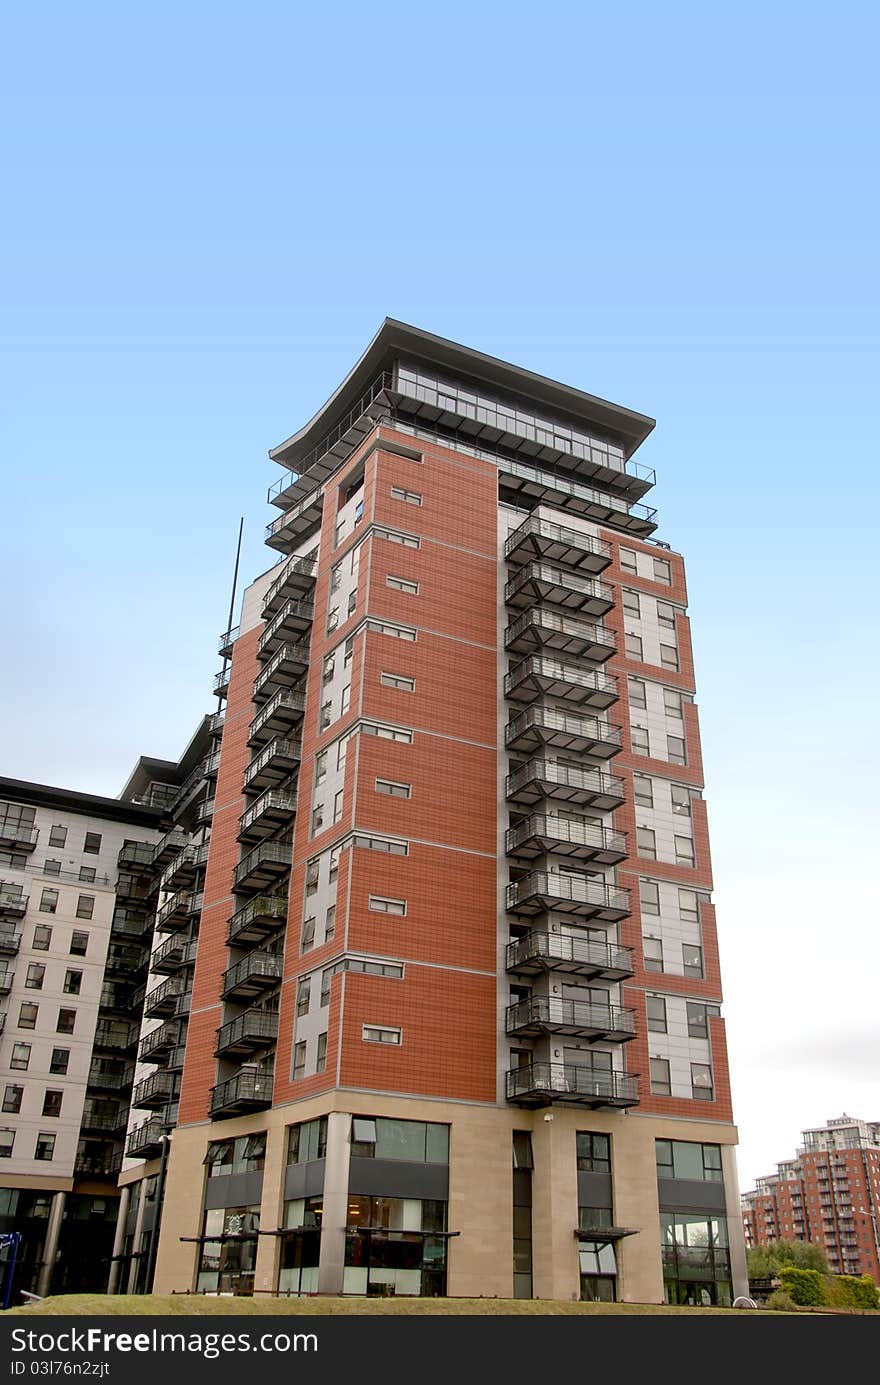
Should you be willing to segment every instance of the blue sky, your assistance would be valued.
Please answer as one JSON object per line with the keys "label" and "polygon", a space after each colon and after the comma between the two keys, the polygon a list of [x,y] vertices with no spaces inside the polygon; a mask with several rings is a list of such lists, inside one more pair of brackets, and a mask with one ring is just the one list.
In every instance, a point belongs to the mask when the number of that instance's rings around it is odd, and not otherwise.
{"label": "blue sky", "polygon": [[265,453],[300,425],[336,385],[387,313],[653,415],[658,426],[639,454],[658,471],[659,535],[687,556],[743,1186],[793,1152],[802,1128],[843,1112],[879,1117],[876,860],[876,560],[878,355],[876,9],[866,4],[641,4],[369,5],[216,4],[35,4],[6,13],[2,64],[4,217],[0,223],[0,442],[5,674],[0,685],[0,766],[7,775],[116,794],[139,753],[176,756],[211,699],[239,519],[245,517],[244,578],[275,560],[262,545],[266,489],[280,474]]}

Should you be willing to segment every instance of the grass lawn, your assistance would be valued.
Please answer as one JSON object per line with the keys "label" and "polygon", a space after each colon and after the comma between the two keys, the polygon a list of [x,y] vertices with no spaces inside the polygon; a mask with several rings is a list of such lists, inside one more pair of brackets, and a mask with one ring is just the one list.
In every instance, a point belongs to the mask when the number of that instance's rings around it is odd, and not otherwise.
{"label": "grass lawn", "polygon": [[193,1316],[224,1315],[563,1315],[731,1315],[743,1317],[759,1315],[782,1316],[762,1310],[675,1307],[651,1304],[622,1304],[588,1303],[559,1300],[538,1300],[427,1298],[347,1298],[323,1297],[295,1298],[262,1296],[253,1298],[188,1295],[151,1296],[105,1295],[55,1295],[35,1303],[9,1309],[8,1314],[32,1317],[46,1315],[88,1316],[93,1315],[170,1315]]}

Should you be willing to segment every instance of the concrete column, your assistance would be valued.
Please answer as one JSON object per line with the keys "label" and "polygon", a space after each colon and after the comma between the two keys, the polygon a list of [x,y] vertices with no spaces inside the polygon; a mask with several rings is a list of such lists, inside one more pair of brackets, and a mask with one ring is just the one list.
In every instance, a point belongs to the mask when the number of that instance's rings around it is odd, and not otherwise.
{"label": "concrete column", "polygon": [[342,1293],[345,1249],[345,1228],[347,1224],[351,1117],[349,1113],[329,1113],[328,1122],[318,1287],[319,1294],[335,1295]]}
{"label": "concrete column", "polygon": [[125,1237],[125,1226],[130,1198],[130,1188],[127,1184],[121,1190],[113,1247],[111,1264],[106,1293],[111,1294],[116,1294],[121,1270],[121,1264],[120,1257]]}
{"label": "concrete column", "polygon": [[[273,1231],[281,1227],[283,1212],[283,1192],[286,1173],[287,1126],[275,1126],[268,1131],[261,1197],[260,1226],[262,1230]],[[277,1293],[281,1240],[277,1235],[263,1235],[258,1238],[255,1268],[255,1288],[266,1293]]]}
{"label": "concrete column", "polygon": [[726,1207],[733,1296],[748,1295],[749,1291],[745,1241],[741,1212],[735,1146],[723,1145],[721,1151],[722,1167]]}
{"label": "concrete column", "polygon": [[140,1193],[132,1244],[132,1253],[126,1289],[127,1294],[133,1294],[136,1290],[136,1282],[141,1259],[140,1253],[144,1218],[146,1209],[145,1186],[145,1180],[140,1180]]}
{"label": "concrete column", "polygon": [[577,1299],[579,1295],[579,1272],[576,1241],[574,1233],[577,1222],[577,1173],[574,1132],[569,1121],[558,1118],[556,1111],[536,1112],[532,1133],[534,1168],[532,1179],[532,1220],[533,1296],[537,1299]]}
{"label": "concrete column", "polygon": [[66,1192],[60,1191],[54,1194],[48,1220],[40,1272],[37,1284],[37,1294],[43,1298],[49,1294],[53,1269],[55,1263],[61,1226],[66,1199]]}

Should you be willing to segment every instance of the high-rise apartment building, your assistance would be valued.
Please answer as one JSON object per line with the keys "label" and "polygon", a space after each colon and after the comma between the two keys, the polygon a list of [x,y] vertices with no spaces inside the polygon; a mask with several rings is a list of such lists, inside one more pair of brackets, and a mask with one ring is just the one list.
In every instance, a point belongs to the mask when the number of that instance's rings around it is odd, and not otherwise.
{"label": "high-rise apartment building", "polygon": [[802,1132],[802,1145],[795,1158],[777,1164],[777,1173],[757,1180],[756,1188],[742,1195],[742,1217],[747,1248],[782,1241],[812,1242],[822,1250],[832,1273],[869,1275],[880,1285],[880,1122],[869,1122],[844,1115]]}

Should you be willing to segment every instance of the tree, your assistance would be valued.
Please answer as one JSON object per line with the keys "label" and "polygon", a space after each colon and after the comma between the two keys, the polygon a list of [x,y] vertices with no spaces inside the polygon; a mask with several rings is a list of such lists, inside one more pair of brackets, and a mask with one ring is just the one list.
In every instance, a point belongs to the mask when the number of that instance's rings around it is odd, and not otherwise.
{"label": "tree", "polygon": [[779,1269],[788,1266],[800,1269],[814,1269],[827,1274],[828,1268],[823,1251],[819,1246],[808,1242],[783,1240],[769,1245],[759,1245],[747,1251],[747,1268],[750,1279],[772,1278],[778,1275]]}

